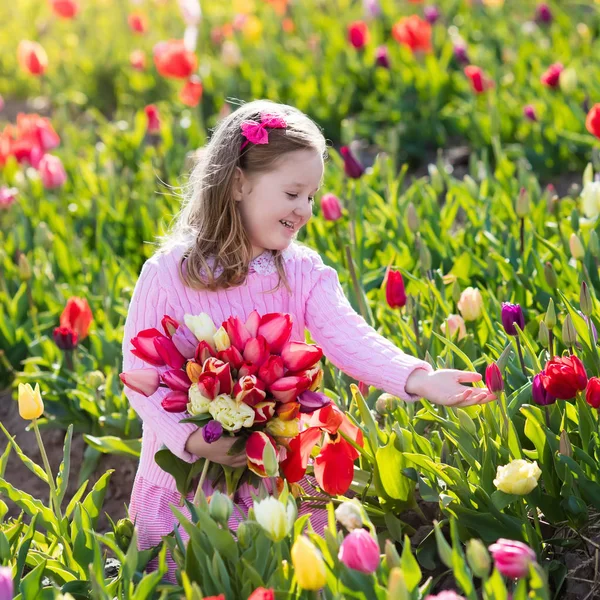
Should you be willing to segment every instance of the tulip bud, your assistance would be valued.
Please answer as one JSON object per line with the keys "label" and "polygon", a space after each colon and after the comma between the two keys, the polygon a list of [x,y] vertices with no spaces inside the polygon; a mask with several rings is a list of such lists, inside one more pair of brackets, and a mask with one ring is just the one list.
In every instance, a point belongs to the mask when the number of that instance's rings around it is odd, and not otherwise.
{"label": "tulip bud", "polygon": [[564,344],[568,346],[573,346],[577,341],[577,334],[570,314],[567,314],[563,324],[562,331],[562,339]]}
{"label": "tulip bud", "polygon": [[131,520],[127,518],[123,518],[118,521],[115,527],[115,538],[119,547],[123,552],[127,552],[132,538],[134,533],[134,526]]}
{"label": "tulip bud", "polygon": [[327,193],[322,196],[321,201],[321,209],[325,220],[334,221],[339,220],[342,216],[342,206],[340,201],[338,197],[331,193]]}
{"label": "tulip bud", "polygon": [[593,305],[591,295],[588,286],[584,280],[581,285],[580,294],[580,302],[581,312],[586,316],[591,316],[593,309]]}
{"label": "tulip bud", "polygon": [[394,543],[391,540],[387,539],[385,543],[385,555],[386,559],[387,567],[390,571],[396,567],[400,567],[401,563],[401,560]]}
{"label": "tulip bud", "polygon": [[547,197],[547,212],[551,214],[556,213],[558,210],[560,201],[559,196],[555,193],[554,189],[549,190]]}
{"label": "tulip bud", "polygon": [[553,266],[550,262],[546,262],[544,266],[544,275],[547,283],[550,288],[556,289],[558,285],[557,276]]}
{"label": "tulip bud", "polygon": [[225,329],[222,325],[216,332],[213,337],[214,346],[217,351],[223,351],[231,346],[231,342]]}
{"label": "tulip bud", "polygon": [[419,254],[420,262],[421,266],[425,272],[429,271],[431,269],[432,261],[431,254],[425,243],[421,239],[419,246]]}
{"label": "tulip bud", "polygon": [[539,342],[543,348],[549,348],[549,330],[544,321],[541,321],[539,329],[538,338]]}
{"label": "tulip bud", "polygon": [[432,186],[438,194],[442,193],[444,189],[444,181],[442,176],[439,171],[438,167],[434,164],[428,164],[428,170]]}
{"label": "tulip bud", "polygon": [[233,504],[230,498],[217,490],[212,493],[209,505],[209,514],[212,519],[225,527],[227,526],[229,519],[233,511]]}
{"label": "tulip bud", "polygon": [[522,187],[516,201],[516,213],[519,218],[523,218],[529,214],[530,210],[530,206],[529,195],[526,188]]}
{"label": "tulip bud", "polygon": [[570,94],[576,89],[578,81],[577,80],[577,71],[573,68],[569,67],[560,72],[559,79],[559,83],[561,90],[566,94]]}
{"label": "tulip bud", "polygon": [[504,389],[504,385],[502,375],[496,363],[492,362],[486,369],[485,375],[485,379],[486,385],[489,391],[493,393],[499,392]]}
{"label": "tulip bud", "polygon": [[5,598],[9,599],[13,598],[14,594],[14,587],[13,580],[12,571],[11,567],[5,566],[0,566],[0,598]]}
{"label": "tulip bud", "polygon": [[452,549],[446,540],[441,531],[438,520],[434,520],[435,539],[437,544],[438,554],[441,560],[447,567],[452,568]]}
{"label": "tulip bud", "polygon": [[86,375],[86,382],[88,386],[95,390],[96,390],[105,383],[106,379],[104,373],[98,370],[90,372]]}
{"label": "tulip bud", "polygon": [[600,243],[598,235],[595,230],[592,230],[589,237],[588,248],[592,256],[596,258],[600,257]]}
{"label": "tulip bud", "polygon": [[559,446],[559,450],[560,454],[568,457],[572,457],[572,446],[568,434],[566,430],[562,430],[560,435]]}
{"label": "tulip bud", "polygon": [[364,524],[362,513],[359,506],[353,501],[345,501],[335,509],[335,516],[338,522],[344,526],[349,532],[359,528],[362,528]]}
{"label": "tulip bud", "polygon": [[378,398],[375,404],[375,408],[378,413],[383,416],[392,412],[398,408],[399,402],[398,398],[388,393],[382,393]]}
{"label": "tulip bud", "polygon": [[458,281],[458,279],[454,279],[454,281],[452,285],[452,298],[456,304],[457,303],[459,302],[461,297],[461,290],[460,285]]}
{"label": "tulip bud", "polygon": [[314,546],[307,536],[301,535],[296,538],[291,550],[291,556],[297,582],[300,587],[306,590],[311,590],[315,591],[320,589],[326,584],[326,567],[320,552]]}
{"label": "tulip bud", "polygon": [[410,202],[407,207],[407,221],[409,229],[415,234],[419,229],[419,218],[416,212],[414,204]]}
{"label": "tulip bud", "polygon": [[593,182],[594,178],[594,172],[592,163],[588,163],[584,171],[583,175],[582,184],[584,188],[588,184]]}
{"label": "tulip bud", "polygon": [[577,260],[582,260],[585,255],[585,250],[582,243],[580,239],[576,233],[572,233],[569,240],[569,245],[572,256],[574,258]]}
{"label": "tulip bud", "polygon": [[24,253],[20,253],[18,263],[18,270],[19,276],[22,281],[27,281],[31,278],[32,274],[32,270],[29,261]]}
{"label": "tulip bud", "polygon": [[475,180],[469,175],[465,175],[463,179],[466,185],[467,190],[473,199],[479,199],[479,188]]}
{"label": "tulip bud", "polygon": [[406,585],[404,574],[400,567],[394,567],[389,574],[388,583],[388,593],[387,598],[390,600],[410,600],[411,596]]}
{"label": "tulip bud", "polygon": [[557,321],[554,305],[552,297],[549,301],[548,306],[544,320],[545,323],[549,331],[552,331],[556,325]]}
{"label": "tulip bud", "polygon": [[468,564],[476,577],[482,578],[486,577],[489,573],[491,565],[491,558],[485,546],[481,540],[477,539],[471,539],[467,542],[466,549],[466,555]]}

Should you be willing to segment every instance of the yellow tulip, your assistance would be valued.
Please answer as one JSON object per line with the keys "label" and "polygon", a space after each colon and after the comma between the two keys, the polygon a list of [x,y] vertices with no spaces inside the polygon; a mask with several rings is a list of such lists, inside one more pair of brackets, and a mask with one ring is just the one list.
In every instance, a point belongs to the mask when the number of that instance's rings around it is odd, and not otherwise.
{"label": "yellow tulip", "polygon": [[523,495],[529,494],[537,485],[538,480],[542,473],[536,461],[530,462],[523,459],[517,459],[504,466],[498,466],[496,476],[493,482],[497,489],[508,494]]}
{"label": "yellow tulip", "polygon": [[231,346],[231,342],[229,337],[224,327],[222,325],[216,332],[213,337],[214,345],[217,351],[221,351],[225,350]]}
{"label": "yellow tulip", "polygon": [[326,573],[325,564],[318,550],[304,534],[298,537],[291,550],[291,556],[297,581],[300,587],[306,590],[311,590],[315,591],[320,589],[325,585],[326,579]]}
{"label": "yellow tulip", "polygon": [[18,399],[19,413],[22,418],[28,420],[38,419],[43,413],[44,407],[38,383],[36,383],[35,390],[28,383],[26,384],[20,383],[18,389]]}
{"label": "yellow tulip", "polygon": [[262,33],[263,29],[263,25],[259,18],[251,14],[246,20],[243,26],[243,35],[245,39],[249,41],[256,42],[260,40]]}

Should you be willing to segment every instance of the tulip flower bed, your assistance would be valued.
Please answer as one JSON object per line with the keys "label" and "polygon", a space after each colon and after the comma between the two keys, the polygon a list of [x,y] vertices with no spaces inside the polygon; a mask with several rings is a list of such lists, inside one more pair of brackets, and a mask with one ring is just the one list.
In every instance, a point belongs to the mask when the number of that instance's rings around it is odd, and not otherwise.
{"label": "tulip flower bed", "polygon": [[[134,598],[154,597],[436,599],[597,597],[600,497],[600,355],[597,344],[600,242],[600,163],[593,149],[600,134],[596,69],[598,14],[591,6],[504,6],[502,1],[419,3],[368,2],[347,4],[269,0],[205,3],[202,19],[195,2],[148,1],[131,7],[117,1],[25,0],[16,7],[0,6],[0,17],[11,24],[10,34],[1,35],[0,186],[0,386],[18,401],[22,426],[11,430],[0,424],[8,444],[0,453],[0,600],[13,597]],[[264,348],[243,338],[240,323],[229,322],[202,341],[201,315],[191,315],[186,329],[165,314],[163,329],[131,340],[138,351],[149,337],[160,339],[144,355],[171,369],[168,373],[122,373],[123,326],[136,277],[154,248],[145,243],[164,231],[181,200],[168,186],[179,186],[218,117],[230,110],[227,98],[264,96],[292,103],[315,118],[341,150],[332,149],[315,215],[300,237],[337,270],[348,299],[365,320],[399,347],[437,367],[479,371],[499,402],[462,409],[402,401],[340,372],[309,342],[301,365],[285,343]],[[227,430],[251,434],[250,468],[261,477],[275,475],[277,450],[269,436],[288,431],[290,449],[317,460],[299,461],[275,477],[235,535],[226,527],[233,508],[227,494],[197,495],[186,519],[179,506],[172,509],[190,543],[173,534],[153,550],[137,552],[135,528],[121,508],[110,505],[107,528],[100,524],[109,499],[110,470],[90,482],[101,456],[139,458],[141,425],[124,392],[123,383],[151,394],[161,383],[171,389],[165,406],[186,409],[211,439]],[[442,155],[423,178],[408,177],[405,161],[427,157],[426,151],[449,140],[471,145],[466,176],[457,177]],[[312,507],[328,509],[329,526],[320,538],[298,514],[298,480],[307,472],[332,499],[304,498]],[[564,195],[540,181],[575,168],[581,183]],[[342,437],[347,478],[340,477],[331,456],[330,434]],[[263,389],[262,380],[294,373],[293,389]],[[178,585],[163,583],[168,549],[178,566]],[[374,159],[362,165],[354,140],[372,144]],[[45,448],[49,428],[65,432],[64,445]],[[82,457],[71,460],[71,441],[81,436],[87,445]],[[300,413],[312,413],[308,434],[296,436]],[[22,449],[25,437],[39,448],[39,465]],[[244,405],[246,420],[222,410],[235,401]],[[12,115],[17,98],[29,98],[31,109]],[[144,573],[147,563],[157,556],[160,570]],[[231,362],[237,380],[221,377]],[[247,326],[257,334],[261,321],[257,315]],[[45,487],[32,495],[28,477]],[[76,478],[76,492],[67,494],[68,480]]]}

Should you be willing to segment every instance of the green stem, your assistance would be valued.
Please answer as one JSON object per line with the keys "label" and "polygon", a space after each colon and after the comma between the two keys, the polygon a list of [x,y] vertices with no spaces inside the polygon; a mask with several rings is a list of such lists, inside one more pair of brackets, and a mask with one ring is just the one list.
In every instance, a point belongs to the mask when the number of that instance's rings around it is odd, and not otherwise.
{"label": "green stem", "polygon": [[543,539],[537,510],[537,507],[533,506],[532,508],[533,510],[534,522],[536,531],[538,534],[540,538],[540,543]]}
{"label": "green stem", "polygon": [[527,379],[527,375],[525,367],[524,359],[521,346],[519,337],[517,335],[516,340],[516,341],[518,352],[520,362],[523,374]]}
{"label": "green stem", "polygon": [[508,427],[509,427],[507,410],[506,399],[506,395],[503,390],[500,393],[499,404],[502,416],[503,422],[501,435],[502,441],[508,443]]}
{"label": "green stem", "polygon": [[205,480],[211,461],[205,458],[205,462],[203,467],[193,500],[193,504],[197,507],[202,493],[203,484]]}
{"label": "green stem", "polygon": [[360,289],[360,285],[358,281],[350,246],[346,245],[345,249],[348,266],[350,273],[353,286],[358,303],[361,314],[367,323],[369,323],[368,312],[364,302],[364,299]]}
{"label": "green stem", "polygon": [[60,524],[62,520],[62,515],[57,495],[53,476],[43,442],[38,428],[37,419],[33,419],[32,423],[42,458],[49,481],[51,504]]}

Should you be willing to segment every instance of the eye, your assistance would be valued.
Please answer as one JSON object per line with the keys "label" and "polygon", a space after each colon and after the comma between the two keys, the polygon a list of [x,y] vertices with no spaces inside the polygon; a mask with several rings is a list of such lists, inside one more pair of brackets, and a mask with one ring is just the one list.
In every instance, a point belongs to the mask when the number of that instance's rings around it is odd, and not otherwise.
{"label": "eye", "polygon": [[314,203],[314,197],[309,197],[309,201],[310,203]]}
{"label": "eye", "polygon": [[298,195],[297,193],[286,193],[288,197],[293,198],[291,199],[295,199],[299,196]]}

